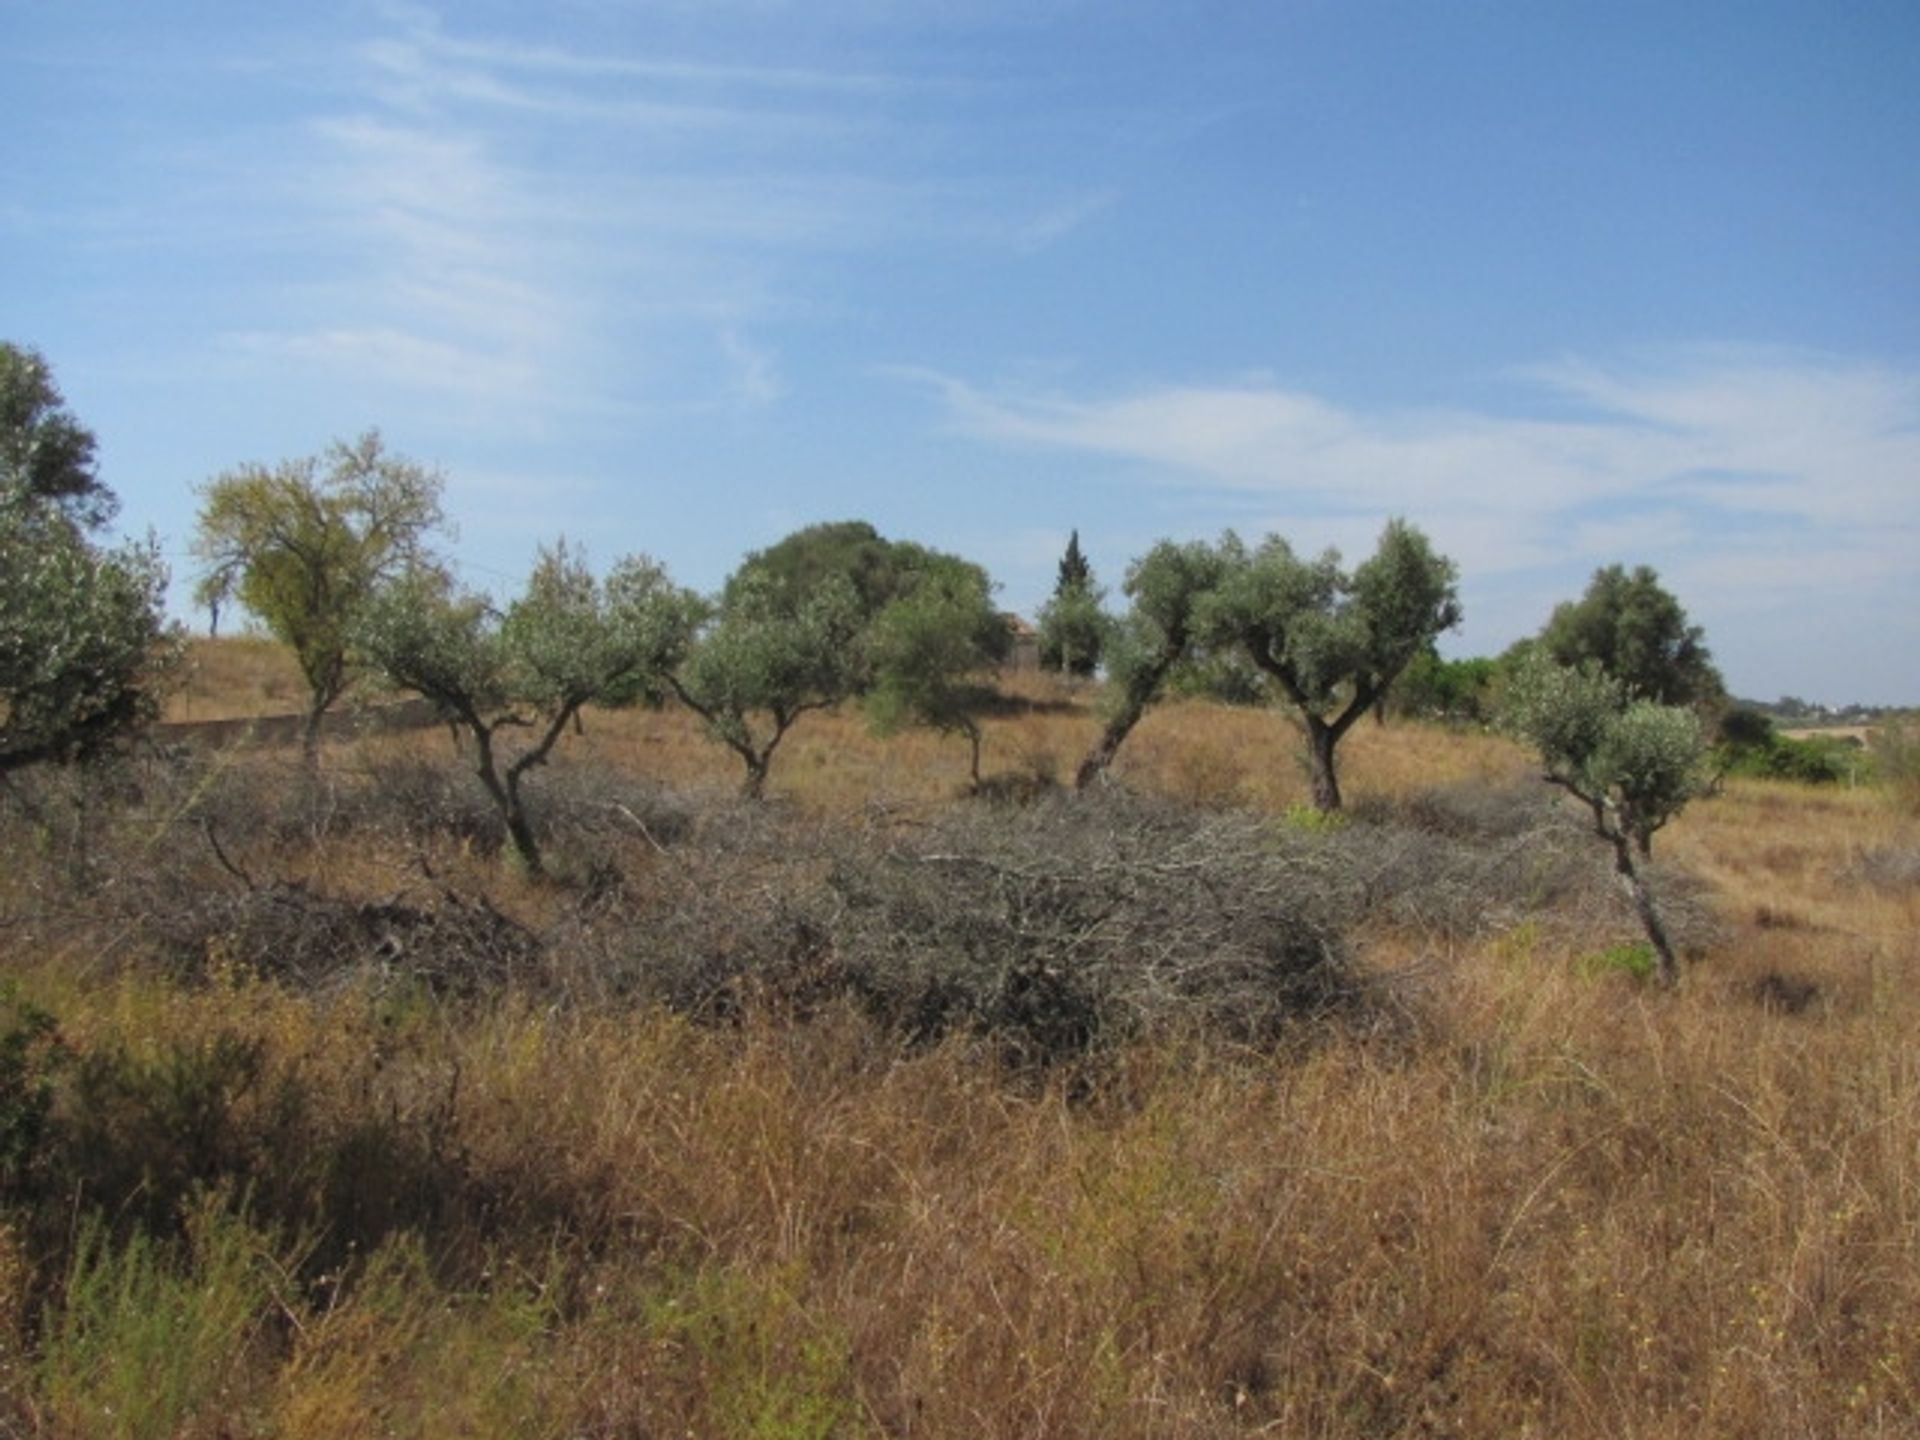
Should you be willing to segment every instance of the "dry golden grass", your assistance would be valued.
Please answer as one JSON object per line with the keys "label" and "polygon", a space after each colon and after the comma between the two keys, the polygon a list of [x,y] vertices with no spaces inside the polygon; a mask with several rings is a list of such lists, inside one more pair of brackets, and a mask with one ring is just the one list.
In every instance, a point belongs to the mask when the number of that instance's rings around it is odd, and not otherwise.
{"label": "dry golden grass", "polygon": [[[59,1251],[18,1200],[0,1240],[0,1426],[22,1434],[702,1436],[1902,1437],[1920,1426],[1920,885],[1869,883],[1862,857],[1920,849],[1920,827],[1867,793],[1736,782],[1659,837],[1656,854],[1706,882],[1723,927],[1671,996],[1551,950],[1525,925],[1477,947],[1436,954],[1420,935],[1368,935],[1371,964],[1423,973],[1415,1027],[1249,1054],[1199,1037],[1144,1043],[1049,1077],[1005,1073],[964,1040],[913,1052],[845,1012],[704,1027],[667,1014],[551,1006],[514,993],[451,1007],[374,976],[320,993],[295,992],[234,967],[191,987],[141,968],[83,966],[84,931],[53,961],[14,957],[18,984],[57,1015],[68,1052],[175,1096],[199,1093],[222,1184],[165,1266],[144,1271],[113,1250],[100,1277],[34,1275],[32,1245]],[[1185,703],[1153,713],[1123,751],[1119,778],[1142,789],[1283,811],[1306,796],[1279,716]],[[774,764],[775,800],[825,813],[948,803],[965,780],[965,744],[918,734],[878,743],[847,713],[806,718]],[[1497,739],[1367,723],[1340,752],[1349,801],[1526,775],[1525,757]],[[732,788],[739,772],[681,713],[594,716],[566,753],[695,788]],[[1033,683],[1028,698],[1062,704],[989,722],[987,770],[1070,770],[1095,729],[1083,697]],[[91,1103],[92,1174],[118,1149],[160,1165],[163,1106],[141,1108],[134,1089],[62,1096],[69,1124]],[[287,858],[338,889],[384,894],[405,857],[360,853]],[[525,914],[561,902],[477,857],[451,857],[456,879]],[[215,1104],[188,1082],[224,1055],[249,1056]],[[247,1321],[217,1353],[204,1340],[233,1311]],[[433,734],[372,745],[446,746]]]}
{"label": "dry golden grass", "polygon": [[164,718],[169,721],[210,720],[293,713],[304,709],[306,685],[289,649],[270,638],[242,636],[215,639],[197,638],[190,640],[175,688],[167,696]]}

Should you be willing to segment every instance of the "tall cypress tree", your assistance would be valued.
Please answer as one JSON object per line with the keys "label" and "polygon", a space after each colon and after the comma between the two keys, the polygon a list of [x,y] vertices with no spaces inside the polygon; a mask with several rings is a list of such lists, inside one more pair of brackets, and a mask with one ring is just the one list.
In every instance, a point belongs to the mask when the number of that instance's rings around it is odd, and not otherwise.
{"label": "tall cypress tree", "polygon": [[1091,589],[1093,580],[1091,568],[1079,546],[1077,528],[1070,533],[1069,544],[1059,563],[1055,596],[1062,596],[1071,591],[1087,591]]}
{"label": "tall cypress tree", "polygon": [[1055,593],[1039,613],[1041,666],[1084,678],[1095,673],[1101,658],[1108,622],[1100,607],[1102,594],[1095,582],[1091,567],[1080,548],[1076,529],[1071,534],[1069,544],[1059,563]]}

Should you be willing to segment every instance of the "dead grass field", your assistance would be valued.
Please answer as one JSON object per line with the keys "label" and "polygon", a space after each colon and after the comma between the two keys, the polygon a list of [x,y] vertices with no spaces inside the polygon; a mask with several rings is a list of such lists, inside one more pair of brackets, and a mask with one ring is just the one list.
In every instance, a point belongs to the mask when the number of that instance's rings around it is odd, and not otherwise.
{"label": "dead grass field", "polygon": [[[615,997],[568,999],[513,980],[453,996],[408,981],[404,947],[322,984],[292,984],[218,926],[187,969],[116,903],[139,870],[175,867],[237,903],[246,887],[210,857],[208,826],[246,882],[366,900],[457,894],[531,930],[572,924],[582,946],[610,946],[587,873],[535,888],[459,833],[401,843],[324,812],[311,830],[249,822],[212,777],[90,840],[45,796],[36,818],[0,817],[15,863],[0,881],[14,1036],[26,1001],[54,1016],[58,1033],[0,1046],[0,1174],[0,1431],[45,1436],[729,1436],[1900,1437],[1920,1433],[1920,830],[1873,792],[1734,782],[1658,837],[1667,881],[1690,875],[1714,912],[1676,994],[1654,992],[1597,957],[1635,936],[1629,922],[1575,935],[1550,914],[1446,933],[1371,920],[1351,938],[1358,965],[1394,979],[1394,1023],[1308,1027],[1273,1047],[1161,1032],[1049,1069],[1008,1068],[974,1035],[909,1046],[848,1004],[745,1007],[705,1019]],[[958,804],[966,746],[919,733],[875,742],[852,714],[807,717],[775,761],[769,810],[832,835],[928,823]],[[1185,703],[1151,713],[1123,750],[1115,778],[1136,791],[1283,818],[1308,792],[1280,715]],[[540,785],[558,797],[571,775],[642,775],[720,816],[739,769],[679,712],[593,715]],[[1365,724],[1340,750],[1349,805],[1402,807],[1427,790],[1524,784],[1526,757],[1497,737]],[[785,870],[731,850],[697,871],[688,851],[626,835],[610,841],[630,903],[663,915],[714,879],[710,924],[776,917]],[[1085,697],[1034,678],[1015,687],[1034,707],[989,722],[986,770],[1067,776],[1094,732]],[[447,735],[430,731],[329,752],[340,783],[406,759],[453,763]],[[293,772],[256,754],[250,796],[269,814]],[[267,665],[237,657],[247,695],[265,695]],[[44,1129],[23,1122],[45,1082]]]}

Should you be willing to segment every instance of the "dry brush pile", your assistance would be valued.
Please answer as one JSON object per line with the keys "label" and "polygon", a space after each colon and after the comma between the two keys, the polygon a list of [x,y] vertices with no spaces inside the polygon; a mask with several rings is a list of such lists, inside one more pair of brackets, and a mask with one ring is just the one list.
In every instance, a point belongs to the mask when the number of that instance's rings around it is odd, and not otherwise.
{"label": "dry brush pile", "polygon": [[[823,813],[666,790],[592,763],[554,765],[539,810],[559,880],[535,885],[505,866],[497,823],[461,773],[417,748],[372,746],[316,783],[257,759],[37,778],[6,796],[0,912],[16,982],[0,1003],[0,1427],[27,1434],[1074,1435],[1898,1435],[1920,1415],[1920,1076],[1906,1042],[1914,1007],[1890,978],[1915,962],[1908,834],[1884,826],[1866,843],[1753,839],[1769,790],[1675,847],[1721,894],[1675,906],[1701,978],[1671,1000],[1571,961],[1633,932],[1588,835],[1540,789],[1478,784],[1361,802],[1345,823],[1204,807],[1125,790],[1018,805],[920,804]],[[1773,973],[1813,988],[1807,1005],[1755,1004]],[[1844,890],[1845,916],[1785,895],[1813,880]],[[1867,979],[1846,969],[1862,934],[1878,949]]]}

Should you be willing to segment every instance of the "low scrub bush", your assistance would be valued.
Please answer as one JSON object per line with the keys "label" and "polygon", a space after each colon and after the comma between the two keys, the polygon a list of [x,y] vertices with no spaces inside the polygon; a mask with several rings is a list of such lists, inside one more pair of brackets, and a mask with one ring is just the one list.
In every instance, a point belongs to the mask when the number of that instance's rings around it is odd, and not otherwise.
{"label": "low scrub bush", "polygon": [[1892,893],[1920,889],[1920,845],[1881,845],[1862,850],[1847,868],[1846,874],[1849,879],[1877,890]]}
{"label": "low scrub bush", "polygon": [[1364,994],[1342,939],[1341,893],[1317,867],[1298,865],[1272,843],[1272,826],[1252,816],[1200,814],[1115,792],[1054,800],[1014,813],[956,812],[898,837],[886,848],[842,846],[835,852],[827,884],[835,965],[868,1009],[917,1040],[966,1029],[991,1035],[1021,1058],[1051,1059],[1154,1029],[1201,1028],[1247,1042],[1269,1041],[1302,1017],[1353,1012]]}
{"label": "low scrub bush", "polygon": [[1849,783],[1861,778],[1870,767],[1857,741],[1825,737],[1800,738],[1771,734],[1762,742],[1718,747],[1718,765],[1722,774],[1747,778],[1783,780],[1814,785]]}
{"label": "low scrub bush", "polygon": [[1301,863],[1275,842],[1273,823],[1254,816],[1208,814],[1115,791],[1042,797],[1023,807],[959,805],[928,820],[833,827],[759,807],[715,812],[651,877],[647,895],[621,894],[603,912],[581,916],[563,950],[582,980],[708,1018],[728,1018],[758,1004],[801,1013],[843,998],[915,1044],[958,1033],[984,1036],[1015,1062],[1047,1063],[1157,1029],[1198,1029],[1248,1042],[1269,1041],[1302,1017],[1361,1009],[1363,992],[1341,937],[1345,895],[1317,863]]}
{"label": "low scrub bush", "polygon": [[468,898],[448,888],[418,902],[398,896],[384,900],[361,901],[329,895],[295,882],[277,882],[253,888],[227,888],[151,917],[150,929],[160,957],[184,974],[198,976],[232,966],[307,988],[338,982],[371,968],[402,973],[440,993],[467,994],[498,988],[534,970],[542,950],[538,937],[482,897]]}

